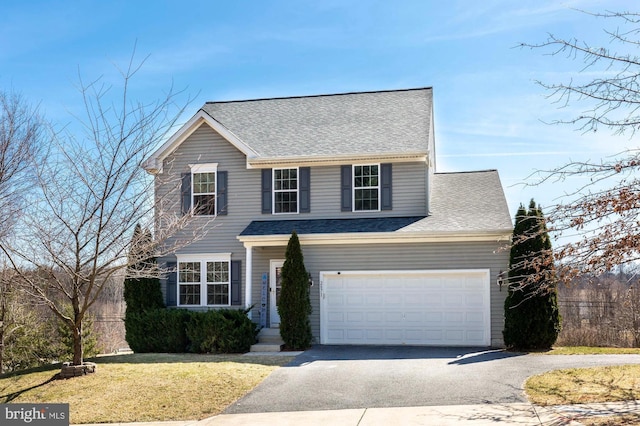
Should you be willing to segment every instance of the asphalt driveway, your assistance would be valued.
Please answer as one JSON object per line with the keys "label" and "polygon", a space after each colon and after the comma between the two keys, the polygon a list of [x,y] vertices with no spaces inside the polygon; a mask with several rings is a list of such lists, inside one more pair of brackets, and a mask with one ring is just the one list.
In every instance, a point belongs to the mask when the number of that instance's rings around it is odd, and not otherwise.
{"label": "asphalt driveway", "polygon": [[553,369],[640,363],[640,355],[542,355],[513,353],[482,348],[384,347],[360,346],[316,346],[296,357],[292,363],[275,371],[250,393],[226,409],[225,413],[247,413],[367,408],[510,403],[527,401],[522,390],[526,377]]}

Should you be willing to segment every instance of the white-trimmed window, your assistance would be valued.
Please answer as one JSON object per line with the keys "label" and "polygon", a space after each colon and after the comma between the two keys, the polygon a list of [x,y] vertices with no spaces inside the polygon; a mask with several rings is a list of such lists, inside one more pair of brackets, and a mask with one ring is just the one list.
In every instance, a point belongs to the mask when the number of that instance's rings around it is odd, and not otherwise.
{"label": "white-trimmed window", "polygon": [[208,163],[206,164],[199,164],[191,165],[192,198],[191,203],[193,207],[193,214],[197,215],[212,216],[216,215],[216,194],[217,172],[217,163]]}
{"label": "white-trimmed window", "polygon": [[178,306],[229,306],[231,298],[230,291],[230,254],[210,254],[206,255],[178,255]]}
{"label": "white-trimmed window", "polygon": [[298,213],[298,168],[288,168],[286,169],[273,169],[273,212],[277,214],[284,213]]}
{"label": "white-trimmed window", "polygon": [[380,181],[379,177],[380,167],[379,163],[371,165],[353,165],[353,211],[376,211],[380,210]]}

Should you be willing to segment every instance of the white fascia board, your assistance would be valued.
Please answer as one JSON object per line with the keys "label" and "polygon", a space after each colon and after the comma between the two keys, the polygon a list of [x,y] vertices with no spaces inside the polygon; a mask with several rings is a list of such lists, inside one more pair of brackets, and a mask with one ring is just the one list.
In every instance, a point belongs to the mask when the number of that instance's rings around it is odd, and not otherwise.
{"label": "white fascia board", "polygon": [[210,261],[231,261],[231,253],[201,253],[195,254],[176,254],[177,261],[180,262],[201,261],[205,260]]}
{"label": "white fascia board", "polygon": [[162,166],[164,159],[168,156],[184,141],[203,124],[207,124],[215,131],[244,154],[248,159],[257,156],[257,153],[241,140],[232,132],[204,111],[200,110],[175,133],[143,163],[143,167],[148,173],[153,174],[162,173]]}
{"label": "white fascia board", "polygon": [[[343,233],[321,234],[298,234],[300,243],[304,245],[342,245],[365,244],[397,244],[420,243],[459,242],[505,242],[511,240],[512,230],[497,230],[478,233],[400,233],[396,232],[384,233]],[[238,236],[237,239],[247,247],[287,246],[290,236],[286,235],[244,236]]]}
{"label": "white fascia board", "polygon": [[394,163],[407,162],[426,162],[428,158],[428,154],[424,152],[416,153],[400,153],[378,154],[366,154],[352,155],[354,154],[342,155],[338,154],[329,156],[308,156],[260,158],[251,158],[247,157],[247,169],[257,169],[287,167],[323,166],[340,165],[356,163],[379,163],[390,162]]}

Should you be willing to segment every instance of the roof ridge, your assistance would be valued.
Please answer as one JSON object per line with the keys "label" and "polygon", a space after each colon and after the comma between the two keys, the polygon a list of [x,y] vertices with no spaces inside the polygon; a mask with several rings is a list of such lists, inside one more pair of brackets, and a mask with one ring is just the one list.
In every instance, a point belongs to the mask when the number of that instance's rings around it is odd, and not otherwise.
{"label": "roof ridge", "polygon": [[214,104],[239,103],[247,102],[264,101],[275,100],[298,99],[309,98],[326,97],[343,96],[363,94],[388,93],[393,92],[401,92],[427,90],[433,90],[433,86],[425,86],[427,87],[381,90],[363,91],[355,92],[333,93],[326,94],[304,95],[280,97],[259,98],[253,99],[228,100],[226,101],[209,101],[205,102],[205,105]]}

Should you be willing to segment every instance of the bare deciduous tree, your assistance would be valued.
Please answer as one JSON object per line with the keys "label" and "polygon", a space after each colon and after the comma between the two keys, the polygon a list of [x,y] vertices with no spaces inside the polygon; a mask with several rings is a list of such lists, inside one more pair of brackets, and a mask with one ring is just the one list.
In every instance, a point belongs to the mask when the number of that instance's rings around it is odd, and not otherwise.
{"label": "bare deciduous tree", "polygon": [[[570,235],[573,239],[556,250],[556,257],[564,265],[563,272],[569,275],[600,273],[610,270],[616,266],[640,259],[640,180],[637,175],[640,168],[640,147],[635,147],[597,161],[573,162],[554,169],[540,172],[540,181],[556,180],[563,181],[575,177],[586,178],[587,184],[570,191],[562,201],[550,211],[547,218],[550,229],[557,235]],[[569,60],[582,60],[584,66],[569,81],[557,83],[537,82],[550,92],[550,97],[562,106],[584,106],[583,112],[569,119],[554,121],[572,125],[586,132],[595,132],[604,127],[616,134],[629,136],[631,144],[640,126],[640,58],[636,51],[640,42],[640,13],[624,12],[620,13],[588,14],[594,17],[615,21],[615,31],[604,31],[611,37],[609,46],[595,46],[584,40],[559,38],[551,34],[545,43],[522,46],[549,51],[554,56],[566,55]]]}
{"label": "bare deciduous tree", "polygon": [[[83,118],[76,118],[81,130],[74,134],[62,132],[52,138],[50,155],[35,169],[38,182],[36,194],[30,198],[19,232],[11,242],[4,242],[0,247],[19,276],[27,292],[47,305],[72,331],[74,347],[73,365],[83,365],[82,324],[87,312],[113,277],[126,271],[128,265],[138,260],[128,257],[128,245],[135,226],[138,222],[152,229],[154,221],[162,220],[163,227],[157,229],[148,251],[160,255],[197,238],[197,229],[184,230],[191,216],[179,214],[179,209],[157,210],[154,217],[154,208],[158,200],[154,200],[153,179],[141,168],[141,164],[173,128],[184,107],[176,106],[178,93],[170,91],[159,101],[147,104],[132,101],[130,94],[131,82],[144,61],[135,64],[133,56],[127,67],[121,71],[123,85],[117,96],[99,79],[86,84],[80,79],[79,89],[85,106]],[[160,274],[162,270],[137,270],[143,275]],[[179,230],[184,238],[173,238],[170,246],[164,243]],[[72,315],[65,314],[64,305],[72,305]]]}
{"label": "bare deciduous tree", "polygon": [[[9,237],[24,204],[29,187],[34,181],[33,166],[42,152],[42,130],[44,125],[36,109],[31,107],[18,93],[0,91],[0,239],[5,239]],[[19,330],[25,326],[23,310],[18,301],[16,283],[11,281],[11,273],[3,268],[0,272],[0,373],[4,367],[5,343]]]}
{"label": "bare deciduous tree", "polygon": [[22,206],[24,192],[33,181],[33,174],[29,172],[42,150],[42,135],[43,123],[36,109],[31,107],[19,94],[0,91],[0,237],[5,236],[8,232]]}

